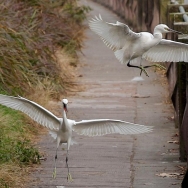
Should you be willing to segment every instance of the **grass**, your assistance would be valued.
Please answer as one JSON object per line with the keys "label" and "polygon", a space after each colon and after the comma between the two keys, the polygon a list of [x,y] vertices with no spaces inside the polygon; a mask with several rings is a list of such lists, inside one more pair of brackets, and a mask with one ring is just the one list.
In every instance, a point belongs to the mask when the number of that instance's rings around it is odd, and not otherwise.
{"label": "grass", "polygon": [[[55,51],[62,48],[68,53],[76,57],[77,55],[77,51],[82,49],[83,31],[84,28],[81,24],[90,8],[83,6],[79,7],[75,0],[56,0],[53,4],[48,0],[0,0],[0,84],[3,89],[11,94],[28,94],[35,91],[35,86],[39,84],[43,85],[44,89],[48,89],[44,83],[48,79],[53,87],[54,87],[52,95],[58,97],[58,94],[63,92],[67,88],[71,88],[73,80],[65,80],[58,65],[56,56],[54,56]],[[69,71],[63,74],[69,74]]]}
{"label": "grass", "polygon": [[0,113],[3,117],[0,122],[1,122],[0,144],[0,164],[10,162],[14,162],[19,164],[20,165],[24,164],[37,163],[39,160],[39,154],[35,148],[31,145],[29,138],[27,135],[31,130],[27,124],[24,127],[24,122],[25,122],[21,114],[19,113],[6,108],[6,109],[2,107],[0,110]]}
{"label": "grass", "polygon": [[40,155],[38,150],[34,147],[30,140],[33,135],[37,133],[37,127],[30,124],[22,114],[18,112],[2,106],[0,106],[0,126],[1,130],[0,135],[0,188],[13,187],[22,187],[21,184],[26,181],[25,175],[27,167],[40,162],[39,159]]}

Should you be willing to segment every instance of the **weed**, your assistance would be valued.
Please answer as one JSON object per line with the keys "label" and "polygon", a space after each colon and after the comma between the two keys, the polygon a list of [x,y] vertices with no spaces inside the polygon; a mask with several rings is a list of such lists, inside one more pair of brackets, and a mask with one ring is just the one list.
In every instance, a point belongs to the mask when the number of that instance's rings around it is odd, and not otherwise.
{"label": "weed", "polygon": [[[24,170],[27,166],[39,163],[40,154],[38,150],[33,145],[29,139],[31,137],[31,133],[30,126],[25,119],[22,114],[16,111],[6,107],[0,106],[0,130],[1,128],[0,135],[0,187],[8,187],[12,188],[13,187],[21,187],[19,183],[18,184],[19,186],[16,185],[16,181],[20,182],[20,178],[25,176],[19,174],[24,174]],[[35,136],[38,133],[34,125],[32,127],[34,133],[35,131]]]}
{"label": "weed", "polygon": [[40,162],[39,160],[40,156],[38,150],[31,145],[30,141],[26,139],[24,140],[16,140],[12,139],[9,137],[2,137],[2,134],[0,137],[0,163],[6,163],[11,161],[12,162],[17,163],[20,165],[36,164]]}
{"label": "weed", "polygon": [[10,188],[9,183],[5,181],[5,180],[0,178],[0,187],[3,188]]}
{"label": "weed", "polygon": [[[18,94],[23,95],[23,93],[28,94],[35,90],[35,86],[47,80],[45,79],[49,79],[54,88],[52,95],[57,95],[64,92],[65,88],[72,87],[73,79],[65,80],[63,75],[63,78],[57,62],[57,58],[54,56],[54,52],[61,47],[74,56],[76,56],[77,50],[81,50],[82,45],[81,44],[83,37],[83,28],[81,24],[90,8],[83,6],[78,6],[74,0],[57,0],[53,3],[49,3],[49,0],[29,1],[30,0],[0,0],[0,85],[2,89],[13,95]],[[43,85],[45,90],[48,90],[44,83]],[[63,72],[68,77],[69,73],[67,72]]]}
{"label": "weed", "polygon": [[74,0],[70,1],[66,1],[66,4],[65,2],[62,11],[61,9],[62,13],[66,13],[68,17],[70,17],[74,22],[81,23],[86,19],[86,13],[87,13],[92,9],[88,6],[75,6],[77,5],[77,1]]}

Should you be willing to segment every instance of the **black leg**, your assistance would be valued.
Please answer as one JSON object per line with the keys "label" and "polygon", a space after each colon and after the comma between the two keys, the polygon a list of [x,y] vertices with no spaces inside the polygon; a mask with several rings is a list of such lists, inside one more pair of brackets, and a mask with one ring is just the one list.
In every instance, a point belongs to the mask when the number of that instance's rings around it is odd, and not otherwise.
{"label": "black leg", "polygon": [[69,169],[68,162],[68,156],[66,156],[66,164],[68,169],[68,173],[69,173]]}
{"label": "black leg", "polygon": [[139,68],[140,70],[140,66],[131,65],[130,63],[130,59],[129,62],[127,64],[128,67],[132,67]]}
{"label": "black leg", "polygon": [[141,69],[140,75],[140,77],[143,71],[147,77],[148,76],[149,78],[149,76],[146,70],[145,69],[145,68],[149,68],[151,66],[141,66],[143,65],[138,66],[132,65],[130,63],[130,59],[129,62],[127,64],[128,67],[132,67]]}
{"label": "black leg", "polygon": [[54,169],[54,170],[52,174],[52,176],[55,180],[56,176],[56,165],[57,155],[57,151],[58,147],[56,150],[55,160]]}

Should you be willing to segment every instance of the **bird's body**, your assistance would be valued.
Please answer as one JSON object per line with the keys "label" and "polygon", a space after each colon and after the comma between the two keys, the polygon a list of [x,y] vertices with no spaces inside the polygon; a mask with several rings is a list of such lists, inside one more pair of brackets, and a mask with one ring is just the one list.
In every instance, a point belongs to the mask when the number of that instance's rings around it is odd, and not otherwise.
{"label": "bird's body", "polygon": [[57,142],[58,146],[63,143],[69,143],[68,146],[68,150],[70,146],[70,142],[67,141],[72,137],[72,129],[70,127],[66,126],[71,124],[67,124],[67,125],[63,122],[63,123],[64,124],[60,125],[60,129],[56,131],[50,131],[51,136],[53,134],[54,134],[56,135],[52,137],[55,138]]}
{"label": "bird's body", "polygon": [[[160,42],[160,38],[153,38],[155,37],[151,34],[146,32],[141,32],[139,36],[136,41],[136,43],[131,41],[127,42],[125,46],[121,49],[114,52],[116,56],[122,63],[126,63],[126,65],[129,61],[131,57],[132,61],[134,59],[141,56],[152,47]],[[123,59],[121,59],[121,56],[123,56]],[[118,57],[118,52],[120,52],[119,55]],[[126,53],[122,53],[125,52],[126,50]]]}
{"label": "bird's body", "polygon": [[[131,67],[136,67],[141,69],[145,67],[139,66],[133,66],[129,64],[137,58],[141,58],[151,62],[179,62],[181,61],[188,62],[188,45],[183,43],[162,39],[162,34],[171,32],[180,33],[171,29],[164,24],[160,24],[155,27],[153,34],[146,32],[134,33],[127,25],[117,21],[116,23],[109,23],[104,21],[100,15],[94,18],[89,22],[89,26],[91,30],[95,32],[103,41],[109,48],[113,50],[116,57],[121,63],[125,63]],[[146,66],[147,68],[151,66]]]}
{"label": "bird's body", "polygon": [[56,166],[57,152],[59,145],[63,143],[67,143],[67,151],[66,162],[68,170],[68,180],[71,180],[72,178],[69,172],[68,159],[68,152],[70,148],[72,136],[72,130],[78,134],[88,136],[102,136],[108,134],[116,133],[123,134],[137,134],[144,133],[152,131],[152,127],[136,124],[119,120],[107,119],[102,119],[84,120],[76,122],[76,121],[67,118],[66,114],[68,101],[67,99],[62,99],[63,109],[63,117],[61,118],[56,117],[55,115],[43,107],[36,103],[25,98],[21,97],[16,97],[4,95],[0,94],[0,104],[11,108],[17,110],[19,110],[26,114],[31,118],[40,124],[48,128],[50,134],[57,142],[55,158],[55,165],[53,175],[54,179],[56,176]]}
{"label": "bird's body", "polygon": [[69,151],[72,135],[72,128],[75,123],[74,121],[67,119],[65,109],[63,112],[63,120],[57,135],[60,139],[60,143],[67,143],[67,148]]}

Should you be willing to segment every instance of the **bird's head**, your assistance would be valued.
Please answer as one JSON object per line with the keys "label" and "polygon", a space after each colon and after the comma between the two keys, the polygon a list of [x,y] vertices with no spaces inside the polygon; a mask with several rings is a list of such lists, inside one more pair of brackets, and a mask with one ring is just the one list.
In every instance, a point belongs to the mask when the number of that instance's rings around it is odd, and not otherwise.
{"label": "bird's head", "polygon": [[183,34],[183,33],[172,29],[167,26],[168,25],[162,24],[160,24],[156,26],[154,30],[154,33],[160,32],[161,33],[170,33],[171,32],[179,34]]}
{"label": "bird's head", "polygon": [[68,111],[67,108],[68,100],[67,99],[63,99],[62,101],[64,110],[67,112]]}

